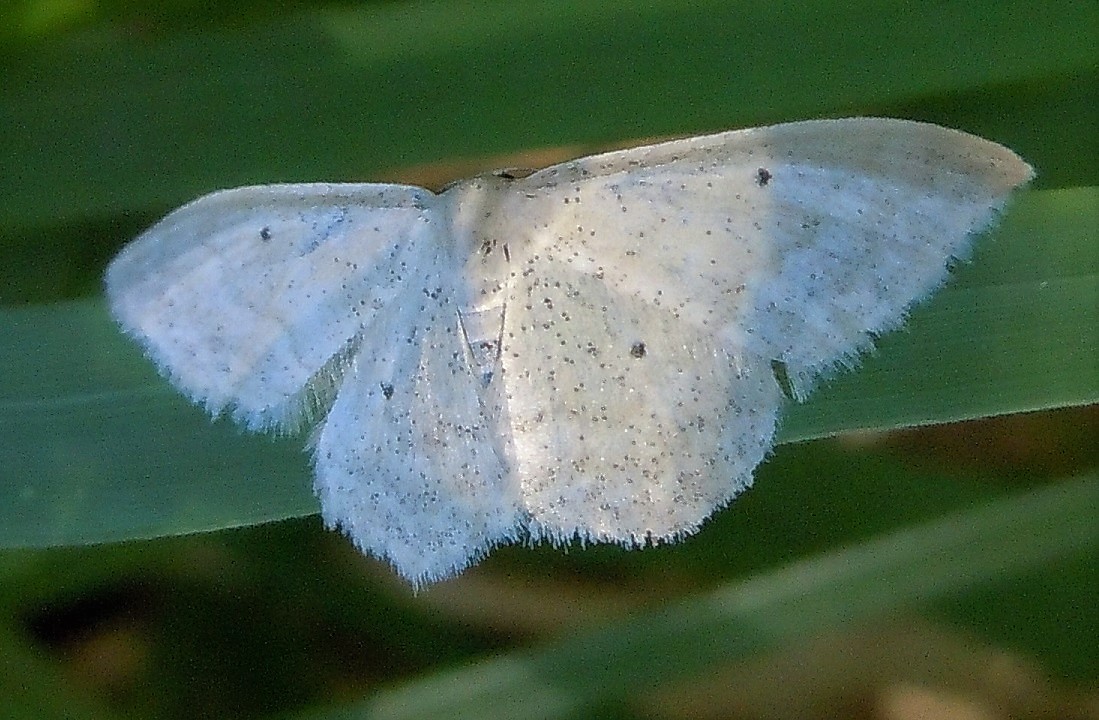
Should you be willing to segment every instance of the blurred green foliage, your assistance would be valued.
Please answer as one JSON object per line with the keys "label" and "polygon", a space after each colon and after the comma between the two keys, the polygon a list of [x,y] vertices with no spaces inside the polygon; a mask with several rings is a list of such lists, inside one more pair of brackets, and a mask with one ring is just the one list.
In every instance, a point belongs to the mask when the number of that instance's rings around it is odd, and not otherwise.
{"label": "blurred green foliage", "polygon": [[[1096,549],[1095,412],[1099,372],[1098,132],[1099,5],[1066,1],[912,5],[888,2],[506,2],[246,3],[18,0],[0,8],[0,541],[0,669],[0,715],[13,718],[246,717],[301,713],[319,717],[477,716],[646,717],[645,693],[810,639],[835,625],[910,609],[1025,655],[1058,680],[1092,687],[1099,674]],[[479,158],[563,146],[582,154],[606,143],[813,117],[863,114],[899,116],[948,124],[1005,143],[1037,167],[1039,178],[950,286],[856,372],[837,378],[787,418],[785,440],[818,438],[851,428],[884,430],[1037,409],[1062,410],[984,431],[974,422],[949,429],[977,459],[957,450],[928,461],[934,430],[860,447],[829,440],[781,446],[760,470],[756,487],[685,544],[631,553],[614,548],[505,548],[465,577],[414,598],[318,523],[299,442],[243,436],[180,401],[116,332],[98,299],[99,276],[112,253],[157,215],[206,190],[251,182],[380,179],[412,165]],[[160,539],[84,547],[31,548],[153,536]],[[160,537],[219,527],[222,532],[186,537]]]}

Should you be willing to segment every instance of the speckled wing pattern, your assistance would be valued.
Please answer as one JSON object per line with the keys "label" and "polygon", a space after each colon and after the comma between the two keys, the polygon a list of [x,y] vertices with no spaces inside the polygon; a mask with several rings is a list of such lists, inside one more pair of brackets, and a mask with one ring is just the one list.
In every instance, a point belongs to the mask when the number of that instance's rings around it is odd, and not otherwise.
{"label": "speckled wing pattern", "polygon": [[633,544],[672,539],[694,531],[708,515],[750,484],[753,469],[770,449],[782,395],[771,364],[782,363],[794,394],[803,398],[817,375],[849,361],[878,333],[900,324],[908,308],[943,283],[952,260],[967,253],[971,234],[986,228],[1013,188],[1030,178],[1031,169],[1009,150],[971,135],[916,122],[859,119],[796,123],[695,138],[586,158],[543,170],[513,184],[511,198],[484,223],[500,238],[523,238],[510,246],[513,272],[503,358],[522,499],[536,536],[559,540],[575,537]]}
{"label": "speckled wing pattern", "polygon": [[317,424],[312,444],[316,469],[315,487],[326,523],[344,529],[360,549],[388,561],[415,584],[458,571],[519,530],[517,494],[506,489],[507,470],[497,449],[507,447],[489,389],[473,373],[455,310],[467,303],[468,288],[439,196],[419,188],[392,185],[308,184],[248,187],[213,193],[176,210],[124,249],[107,270],[106,289],[112,313],[175,385],[214,414],[229,414],[248,428],[288,431]]}
{"label": "speckled wing pattern", "polygon": [[105,281],[108,305],[125,332],[138,340],[155,363],[181,390],[216,416],[226,412],[251,429],[294,430],[312,420],[330,401],[344,361],[364,329],[407,288],[406,267],[424,267],[427,273],[443,246],[427,216],[436,196],[426,190],[406,186],[303,184],[247,187],[211,193],[177,209],[124,248],[109,266]]}
{"label": "speckled wing pattern", "polygon": [[215,414],[228,412],[248,427],[288,429],[314,423],[315,486],[327,525],[341,527],[362,550],[386,560],[416,586],[453,575],[501,543],[518,539],[595,540],[634,545],[679,539],[745,488],[771,446],[784,391],[774,371],[781,366],[789,393],[803,398],[819,375],[851,362],[876,334],[901,323],[908,308],[944,282],[951,259],[966,255],[970,236],[988,226],[1012,189],[1028,181],[1032,170],[1008,149],[970,135],[926,124],[880,118],[795,123],[682,140],[575,160],[516,179],[504,173],[458,182],[440,194],[398,185],[291,185],[244,188],[207,195],[171,214],[125,249],[107,271],[107,294],[114,315],[176,385]]}

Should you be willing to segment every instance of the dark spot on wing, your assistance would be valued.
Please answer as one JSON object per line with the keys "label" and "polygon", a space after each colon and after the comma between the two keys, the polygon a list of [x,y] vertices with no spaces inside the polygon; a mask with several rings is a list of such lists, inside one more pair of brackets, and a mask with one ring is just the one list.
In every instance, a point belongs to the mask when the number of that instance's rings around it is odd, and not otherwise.
{"label": "dark spot on wing", "polygon": [[646,346],[644,342],[637,341],[633,343],[629,351],[631,356],[636,359],[643,358],[646,354]]}
{"label": "dark spot on wing", "polygon": [[772,178],[771,172],[765,168],[759,168],[756,173],[757,179],[757,184],[761,187],[766,186]]}

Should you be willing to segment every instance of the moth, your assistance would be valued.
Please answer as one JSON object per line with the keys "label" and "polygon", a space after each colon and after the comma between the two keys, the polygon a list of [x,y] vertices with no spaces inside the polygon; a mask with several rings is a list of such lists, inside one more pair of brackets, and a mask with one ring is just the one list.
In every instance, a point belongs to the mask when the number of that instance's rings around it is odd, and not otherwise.
{"label": "moth", "polygon": [[176,387],[215,416],[227,414],[250,430],[313,430],[314,487],[327,525],[341,528],[363,552],[385,560],[416,587],[454,575],[503,543],[525,540],[614,542],[630,547],[680,540],[752,483],[753,470],[771,448],[785,392],[801,400],[821,374],[849,364],[881,333],[900,324],[909,308],[943,284],[953,259],[967,255],[973,235],[990,227],[1012,191],[1032,178],[1032,169],[1009,149],[963,132],[901,119],[858,118],[799,122],[695,137],[582,158],[526,174],[503,171],[459,181],[440,192],[395,184],[298,184],[245,187],[206,195],[174,211],[123,249],[106,272],[106,292],[112,314]]}

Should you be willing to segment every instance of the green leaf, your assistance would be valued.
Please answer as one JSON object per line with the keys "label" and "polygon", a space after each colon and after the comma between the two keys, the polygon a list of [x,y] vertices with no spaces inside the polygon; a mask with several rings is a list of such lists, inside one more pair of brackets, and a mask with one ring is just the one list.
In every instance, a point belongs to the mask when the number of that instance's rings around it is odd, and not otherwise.
{"label": "green leaf", "polygon": [[[6,234],[0,237],[0,275],[11,274],[12,289],[40,300],[96,286],[109,252],[138,228],[123,217],[169,206],[205,189],[253,181],[365,178],[369,169],[557,143],[719,128],[745,123],[880,109],[921,98],[928,109],[906,112],[1006,139],[1039,167],[1062,167],[1075,153],[1068,141],[1035,157],[1025,147],[1050,133],[1029,131],[1034,106],[1065,109],[1056,127],[1081,146],[1093,141],[1079,97],[1095,65],[1083,28],[1096,10],[1069,2],[1034,24],[1012,3],[993,2],[943,15],[870,0],[860,4],[824,7],[763,3],[638,3],[629,14],[593,3],[404,3],[340,9],[305,9],[291,17],[256,16],[253,23],[193,30],[162,17],[148,36],[120,34],[118,27],[60,36],[44,53],[17,47],[7,56],[0,129],[12,151],[0,156]],[[175,534],[265,521],[315,512],[301,441],[247,437],[225,423],[211,424],[164,385],[113,328],[97,300],[8,309],[0,317],[0,491],[13,501],[0,504],[0,546],[39,546]],[[975,259],[935,301],[916,312],[906,331],[888,336],[858,372],[837,377],[804,406],[790,408],[782,439],[806,439],[854,428],[887,428],[1094,402],[1095,337],[1095,191],[1032,194],[1011,208],[1005,227],[978,245]],[[1085,83],[1022,84],[1032,77],[1074,77],[1085,73]],[[822,26],[848,28],[823,44]]]}
{"label": "green leaf", "polygon": [[[13,501],[0,504],[0,546],[17,547],[94,542],[210,530],[316,512],[301,441],[247,436],[225,421],[213,423],[169,388],[113,326],[100,302],[83,301],[0,312],[0,336],[10,340],[0,346],[0,443],[6,459],[0,490]],[[1096,402],[1095,359],[1099,353],[1099,257],[1094,218],[1099,192],[1085,190],[1032,193],[1014,207],[1001,230],[981,244],[975,261],[960,271],[958,281],[913,315],[907,330],[886,337],[862,369],[836,378],[805,405],[791,407],[781,440],[808,439],[855,428],[884,429]]]}

